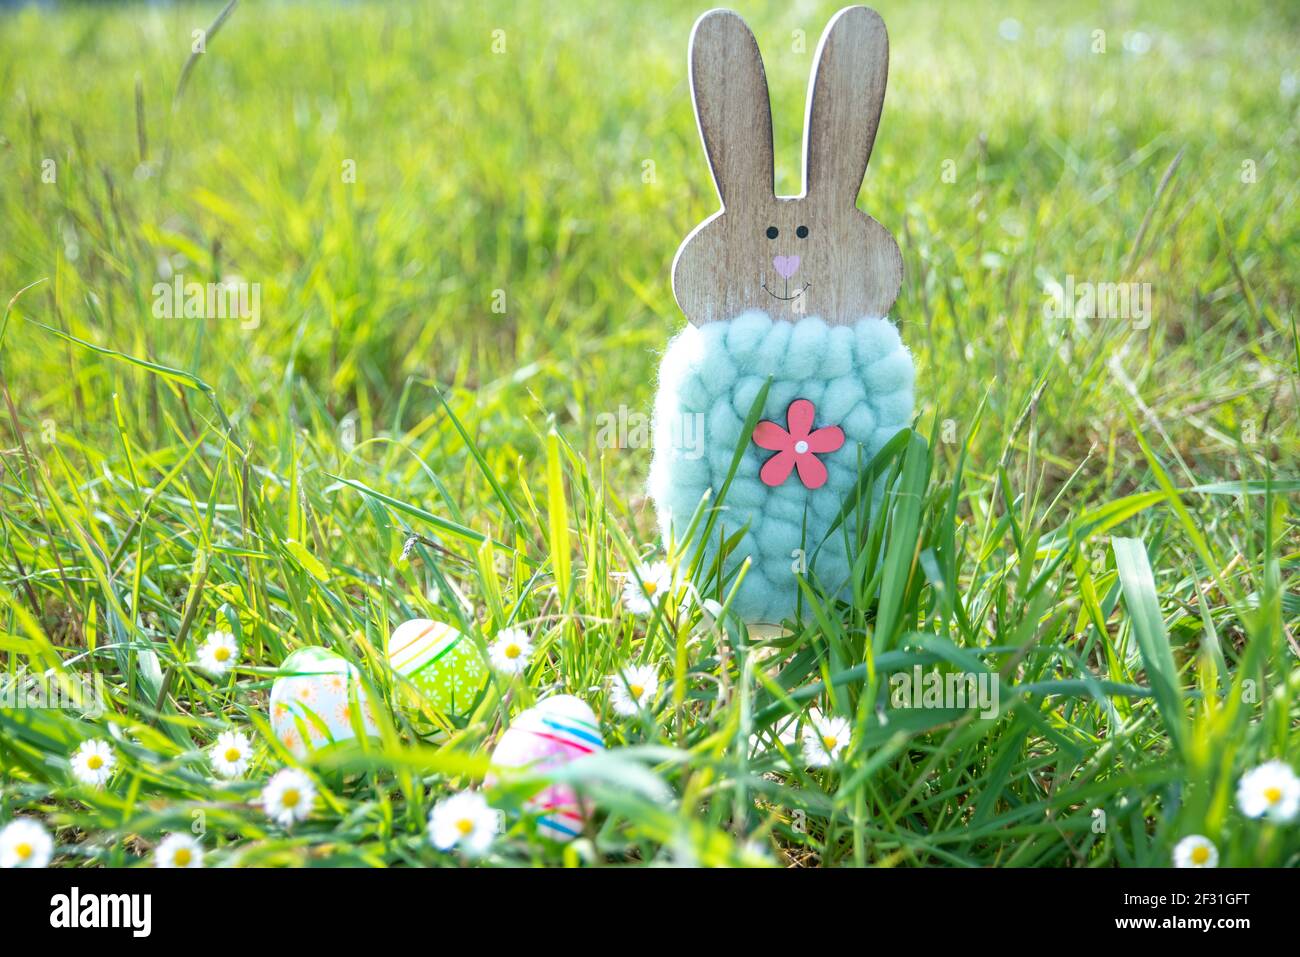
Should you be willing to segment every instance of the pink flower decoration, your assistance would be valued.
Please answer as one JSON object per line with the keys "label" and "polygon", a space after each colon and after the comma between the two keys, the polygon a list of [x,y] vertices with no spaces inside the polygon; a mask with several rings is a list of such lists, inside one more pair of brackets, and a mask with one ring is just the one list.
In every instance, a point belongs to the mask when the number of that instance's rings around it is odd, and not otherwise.
{"label": "pink flower decoration", "polygon": [[844,446],[845,437],[841,427],[833,426],[812,430],[815,414],[814,403],[805,399],[796,399],[787,409],[787,430],[767,420],[759,422],[753,433],[753,441],[762,448],[778,452],[765,462],[760,472],[760,477],[764,484],[773,487],[779,486],[787,480],[792,470],[797,467],[800,480],[807,489],[818,489],[828,480],[827,468],[815,455],[833,452]]}

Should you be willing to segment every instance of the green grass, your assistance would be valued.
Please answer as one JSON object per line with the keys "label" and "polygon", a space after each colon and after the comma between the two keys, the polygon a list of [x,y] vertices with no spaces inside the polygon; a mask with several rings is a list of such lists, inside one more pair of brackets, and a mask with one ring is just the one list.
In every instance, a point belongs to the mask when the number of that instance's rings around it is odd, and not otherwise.
{"label": "green grass", "polygon": [[[550,689],[582,695],[600,714],[612,757],[576,771],[600,807],[590,834],[597,864],[738,863],[757,845],[778,865],[1166,865],[1180,836],[1208,834],[1228,864],[1300,864],[1300,829],[1246,820],[1235,806],[1240,773],[1271,757],[1300,764],[1297,563],[1300,230],[1293,11],[1266,4],[999,4],[879,3],[892,37],[890,92],[860,204],[899,236],[907,274],[894,314],[918,361],[918,432],[877,463],[891,482],[889,517],[869,530],[851,608],[817,600],[783,638],[749,636],[735,621],[627,614],[615,575],[658,547],[643,484],[651,450],[600,447],[602,414],[650,411],[657,355],[679,324],[668,269],[679,239],[717,205],[690,110],[684,50],[698,5],[566,4],[240,4],[173,99],[194,31],[215,19],[218,5],[77,7],[0,14],[0,303],[19,293],[0,330],[0,668],[103,676],[109,714],[0,708],[0,820],[38,813],[57,834],[59,865],[146,863],[162,834],[199,827],[212,864],[455,864],[428,844],[423,824],[436,799],[482,782],[488,750],[508,716]],[[397,700],[381,649],[392,626],[415,615],[462,622],[483,642],[510,621],[528,628],[541,647],[523,683],[498,682],[467,723],[387,708],[385,739],[311,767],[325,791],[312,820],[286,833],[249,804],[288,756],[263,731],[275,666],[295,647],[327,644],[357,663],[386,702]],[[804,88],[817,36],[836,4],[743,4],[766,55],[778,137],[778,189],[796,192]],[[883,709],[889,674],[915,665],[1001,676],[1001,712]],[[154,318],[152,285],[175,270],[202,282],[235,276],[261,284],[261,321]],[[1045,319],[1043,284],[1065,278],[1151,283],[1152,321]],[[853,748],[837,767],[814,771],[784,760],[774,732],[810,704],[853,718]],[[657,665],[664,690],[654,716],[620,719],[608,706],[608,677],[631,662]],[[258,761],[242,783],[213,781],[203,749],[230,726],[258,737]],[[245,657],[233,680],[212,681],[194,668],[196,645],[215,627],[237,631]],[[67,758],[89,737],[113,740],[120,767],[103,791],[75,784]],[[492,861],[578,863],[514,818]]]}

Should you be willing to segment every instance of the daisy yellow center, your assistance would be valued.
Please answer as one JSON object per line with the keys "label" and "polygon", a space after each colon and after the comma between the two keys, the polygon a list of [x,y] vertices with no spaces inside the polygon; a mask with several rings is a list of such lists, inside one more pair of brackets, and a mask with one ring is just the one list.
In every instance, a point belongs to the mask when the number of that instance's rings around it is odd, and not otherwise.
{"label": "daisy yellow center", "polygon": [[234,747],[229,747],[225,753],[225,760],[230,763],[233,763],[239,760],[240,756],[240,751]]}
{"label": "daisy yellow center", "polygon": [[1282,799],[1282,790],[1276,786],[1266,788],[1263,793],[1267,801],[1271,804],[1276,804]]}
{"label": "daisy yellow center", "polygon": [[1209,850],[1205,845],[1195,846],[1191,853],[1191,860],[1198,865],[1204,864],[1208,861],[1210,854]]}
{"label": "daisy yellow center", "polygon": [[179,848],[174,855],[174,863],[179,867],[186,867],[192,862],[192,852],[186,848]]}
{"label": "daisy yellow center", "polygon": [[474,823],[472,819],[468,818],[461,818],[456,823],[456,830],[463,836],[469,836],[474,830]]}
{"label": "daisy yellow center", "polygon": [[641,698],[644,692],[644,686],[637,684],[629,684],[629,691],[633,697],[638,699]]}
{"label": "daisy yellow center", "polygon": [[87,761],[87,767],[92,771],[100,769],[103,765],[104,761],[99,755],[91,755]]}
{"label": "daisy yellow center", "polygon": [[829,752],[835,749],[838,743],[837,737],[830,735],[822,735],[822,741],[825,747]]}
{"label": "daisy yellow center", "polygon": [[23,842],[16,845],[15,852],[20,860],[28,860],[32,855],[34,851],[31,843]]}
{"label": "daisy yellow center", "polygon": [[505,647],[504,652],[505,656],[509,659],[515,659],[519,657],[521,653],[521,649],[519,645],[515,643],[510,643]]}
{"label": "daisy yellow center", "polygon": [[648,596],[652,596],[656,593],[659,587],[658,583],[652,580],[643,582],[644,589]]}
{"label": "daisy yellow center", "polygon": [[283,792],[281,799],[282,805],[287,808],[293,808],[299,803],[300,795],[297,789],[288,789]]}
{"label": "daisy yellow center", "polygon": [[230,657],[230,648],[223,646],[215,648],[214,657],[216,661],[221,662],[227,661]]}

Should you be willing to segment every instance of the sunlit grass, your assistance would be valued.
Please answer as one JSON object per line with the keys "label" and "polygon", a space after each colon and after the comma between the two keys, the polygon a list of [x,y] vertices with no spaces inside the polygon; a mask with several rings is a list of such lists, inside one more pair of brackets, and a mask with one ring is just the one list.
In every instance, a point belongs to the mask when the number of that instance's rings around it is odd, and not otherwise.
{"label": "sunlit grass", "polygon": [[[241,4],[210,43],[173,107],[182,64],[220,6],[121,6],[6,12],[0,28],[0,304],[22,291],[0,326],[0,661],[6,671],[103,676],[109,714],[0,708],[0,821],[36,812],[57,830],[59,863],[135,864],[167,833],[201,828],[211,864],[436,864],[456,861],[429,846],[424,823],[436,799],[482,782],[490,744],[517,709],[556,689],[583,696],[600,715],[611,755],[575,773],[600,807],[589,835],[594,863],[742,863],[758,846],[778,865],[1167,865],[1181,836],[1209,835],[1226,865],[1300,863],[1300,830],[1245,820],[1234,803],[1240,773],[1270,758],[1300,761],[1296,499],[1300,486],[1297,187],[1295,16],[1268,6],[1000,4],[879,4],[892,38],[890,94],[860,204],[899,236],[907,275],[894,315],[918,362],[918,426],[874,464],[890,485],[889,510],[863,547],[852,608],[810,599],[788,635],[758,638],[727,617],[627,614],[617,574],[660,552],[643,488],[651,450],[601,447],[602,416],[649,413],[658,353],[680,324],[668,271],[679,239],[716,205],[686,92],[685,46],[698,6],[582,4]],[[286,833],[250,803],[288,756],[266,731],[267,696],[279,661],[301,645],[328,645],[355,663],[386,703],[383,740],[312,766],[322,792],[314,818]],[[410,616],[449,620],[485,643],[505,625],[527,628],[540,648],[522,683],[497,679],[469,721],[403,710],[382,650],[390,629]],[[804,85],[819,31],[837,5],[743,7],[765,53],[776,121],[778,189],[796,191]],[[915,666],[999,674],[1001,712],[887,709],[889,674]],[[235,277],[260,286],[260,322],[154,317],[154,285],[178,274],[203,283]],[[1151,283],[1151,321],[1047,319],[1044,286],[1075,281]],[[808,771],[778,733],[810,704],[853,719],[853,745],[836,768]],[[663,692],[654,717],[620,718],[608,705],[608,677],[631,663],[657,665]],[[242,782],[214,780],[204,749],[231,726],[259,742],[253,768]],[[75,785],[67,762],[83,739],[112,739],[119,769],[104,791]],[[579,863],[514,819],[491,861]],[[197,645],[215,628],[236,633],[244,657],[232,680],[195,670]]]}

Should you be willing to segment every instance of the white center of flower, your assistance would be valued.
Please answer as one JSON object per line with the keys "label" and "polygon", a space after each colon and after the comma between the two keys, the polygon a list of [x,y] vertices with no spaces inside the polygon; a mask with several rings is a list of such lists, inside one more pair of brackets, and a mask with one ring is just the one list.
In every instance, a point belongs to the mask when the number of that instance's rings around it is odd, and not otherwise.
{"label": "white center of flower", "polygon": [[505,656],[509,659],[515,659],[519,657],[521,653],[521,650],[518,644],[510,643],[505,647],[504,652]]}
{"label": "white center of flower", "polygon": [[1191,851],[1191,860],[1196,864],[1200,865],[1206,863],[1209,858],[1209,849],[1203,845],[1198,845]]}
{"label": "white center of flower", "polygon": [[98,755],[91,755],[87,761],[87,767],[92,771],[100,769],[103,765],[103,759]]}
{"label": "white center of flower", "polygon": [[214,652],[214,657],[217,662],[224,662],[230,658],[230,649],[224,646],[218,646]]}
{"label": "white center of flower", "polygon": [[282,805],[287,808],[293,808],[299,803],[300,797],[298,790],[290,788],[284,791],[281,798]]}
{"label": "white center of flower", "polygon": [[20,860],[28,860],[32,855],[34,849],[30,843],[23,842],[16,845],[15,852]]}
{"label": "white center of flower", "polygon": [[240,757],[240,751],[234,747],[230,747],[225,753],[225,760],[230,763],[234,763],[238,761]]}
{"label": "white center of flower", "polygon": [[186,848],[179,848],[174,855],[174,862],[177,867],[186,867],[191,863],[192,857],[192,852]]}
{"label": "white center of flower", "polygon": [[467,836],[473,833],[475,828],[473,820],[469,818],[461,818],[456,823],[456,830],[463,836]]}
{"label": "white center of flower", "polygon": [[808,443],[802,440],[797,442],[794,447],[796,453],[801,455],[808,452]]}
{"label": "white center of flower", "polygon": [[1276,804],[1282,799],[1282,790],[1275,786],[1273,787],[1269,787],[1264,790],[1264,796],[1270,804]]}

